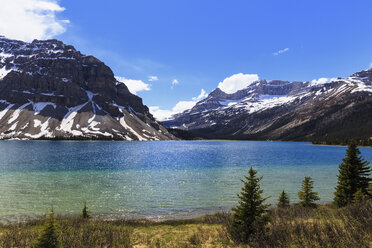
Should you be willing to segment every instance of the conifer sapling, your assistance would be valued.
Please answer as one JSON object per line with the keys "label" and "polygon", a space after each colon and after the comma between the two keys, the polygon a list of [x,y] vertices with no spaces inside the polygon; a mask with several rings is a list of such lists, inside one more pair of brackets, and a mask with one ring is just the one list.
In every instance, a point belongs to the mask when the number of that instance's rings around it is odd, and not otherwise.
{"label": "conifer sapling", "polygon": [[283,190],[278,199],[278,204],[276,205],[280,208],[285,208],[290,206],[290,202],[288,194]]}
{"label": "conifer sapling", "polygon": [[257,171],[250,168],[249,172],[249,176],[245,177],[246,181],[242,180],[244,185],[240,194],[238,194],[239,201],[239,205],[233,209],[233,217],[231,226],[230,231],[232,238],[239,242],[247,243],[253,234],[259,234],[263,232],[267,223],[268,223],[269,219],[267,215],[267,208],[271,205],[263,203],[268,198],[264,198],[260,195],[264,192],[260,188],[259,182],[263,177],[256,177]]}
{"label": "conifer sapling", "polygon": [[320,200],[320,199],[317,192],[313,192],[313,183],[314,183],[311,179],[311,177],[305,177],[302,183],[302,186],[301,191],[298,192],[299,199],[301,200],[299,203],[299,205],[306,207],[316,207],[315,201]]}
{"label": "conifer sapling", "polygon": [[34,244],[33,248],[55,248],[60,247],[60,244],[58,239],[57,226],[56,220],[54,216],[54,211],[53,206],[45,224],[44,228],[42,232]]}
{"label": "conifer sapling", "polygon": [[83,219],[88,219],[92,217],[90,216],[86,202],[85,200],[84,205],[81,216]]}

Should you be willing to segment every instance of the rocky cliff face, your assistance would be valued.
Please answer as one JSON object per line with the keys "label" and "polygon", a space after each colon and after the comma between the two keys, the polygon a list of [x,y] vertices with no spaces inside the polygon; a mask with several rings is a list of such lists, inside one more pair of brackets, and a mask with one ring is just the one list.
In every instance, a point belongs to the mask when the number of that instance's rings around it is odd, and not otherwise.
{"label": "rocky cliff face", "polygon": [[109,139],[132,140],[162,140],[175,138],[162,125],[157,122],[149,112],[148,107],[142,104],[142,99],[130,93],[127,87],[116,80],[111,69],[95,57],[83,55],[73,47],[65,44],[58,40],[34,41],[30,43],[7,39],[0,36],[0,138],[5,139],[9,138],[30,139],[48,138],[75,139]]}
{"label": "rocky cliff face", "polygon": [[359,137],[363,138],[372,137],[372,69],[356,73],[349,77],[335,79],[323,84],[314,84],[307,82],[270,81],[262,80],[255,82],[246,88],[233,94],[226,94],[218,88],[209,94],[207,98],[199,102],[191,109],[174,116],[173,120],[164,122],[164,126],[193,131],[211,138],[244,139],[297,140],[330,139]]}

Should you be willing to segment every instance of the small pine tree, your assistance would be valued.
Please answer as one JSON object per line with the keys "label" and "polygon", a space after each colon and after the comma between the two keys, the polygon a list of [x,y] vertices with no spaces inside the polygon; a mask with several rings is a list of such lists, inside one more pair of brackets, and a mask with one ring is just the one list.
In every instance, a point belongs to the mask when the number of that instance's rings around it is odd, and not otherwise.
{"label": "small pine tree", "polygon": [[278,204],[276,205],[280,208],[285,208],[290,206],[290,202],[288,194],[283,190],[278,199]]}
{"label": "small pine tree", "polygon": [[44,228],[42,232],[34,244],[34,248],[55,248],[60,247],[59,240],[58,241],[57,225],[56,220],[54,216],[54,213],[53,206],[45,224]]}
{"label": "small pine tree", "polygon": [[358,148],[355,142],[352,142],[348,147],[346,152],[346,156],[343,161],[339,166],[338,185],[337,183],[336,190],[334,200],[335,204],[339,207],[343,207],[353,202],[354,202],[354,196],[359,189],[363,193],[367,198],[371,196],[369,192],[368,193],[369,184],[371,181],[370,177],[371,169],[369,166],[369,162],[364,161]]}
{"label": "small pine tree", "polygon": [[313,192],[313,183],[314,183],[311,179],[311,177],[305,177],[302,183],[302,186],[301,191],[298,192],[299,199],[301,200],[299,203],[299,205],[306,207],[316,207],[315,201],[320,200],[320,199],[317,192]]}
{"label": "small pine tree", "polygon": [[88,219],[92,217],[90,216],[86,202],[85,200],[83,209],[82,211],[81,218],[86,219]]}
{"label": "small pine tree", "polygon": [[233,239],[239,242],[247,243],[251,237],[252,234],[256,234],[261,233],[264,229],[269,220],[267,213],[267,208],[271,205],[262,203],[268,198],[264,198],[260,195],[264,192],[260,188],[259,182],[263,177],[256,177],[257,171],[250,168],[248,177],[245,177],[246,181],[240,180],[245,184],[242,188],[242,192],[238,195],[239,201],[239,205],[232,209],[233,215],[232,223],[230,227],[230,233]]}

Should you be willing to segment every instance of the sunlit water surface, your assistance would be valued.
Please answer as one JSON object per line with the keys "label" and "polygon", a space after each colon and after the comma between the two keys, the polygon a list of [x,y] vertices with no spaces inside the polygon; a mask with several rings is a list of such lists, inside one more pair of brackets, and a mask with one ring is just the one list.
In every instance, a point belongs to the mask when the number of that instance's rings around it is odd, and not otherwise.
{"label": "sunlit water surface", "polygon": [[[308,143],[286,142],[222,141],[173,141],[151,142],[110,142],[50,141],[0,141],[0,220],[13,220],[45,214],[52,204],[58,214],[79,214],[86,200],[91,213],[108,218],[177,218],[190,217],[221,210],[227,210],[237,204],[237,194],[242,186],[241,180],[252,166],[259,171],[259,175],[263,176],[262,185],[265,196],[271,196],[267,202],[274,204],[283,189],[287,191],[292,202],[298,201],[297,194],[304,176],[311,176],[315,182],[315,189],[319,194],[322,202],[328,202],[332,200],[337,177],[338,165],[345,154],[345,147],[327,146],[315,146]],[[361,148],[362,154],[366,160],[372,161],[372,148]]]}

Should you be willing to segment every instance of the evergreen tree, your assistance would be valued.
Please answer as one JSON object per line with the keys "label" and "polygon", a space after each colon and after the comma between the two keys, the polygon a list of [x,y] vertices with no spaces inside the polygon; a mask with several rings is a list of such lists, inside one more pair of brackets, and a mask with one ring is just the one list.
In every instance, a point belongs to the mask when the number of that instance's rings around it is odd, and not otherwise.
{"label": "evergreen tree", "polygon": [[286,194],[284,190],[283,190],[278,199],[278,204],[276,205],[280,208],[285,208],[290,206],[290,202],[287,192]]}
{"label": "evergreen tree", "polygon": [[337,183],[336,190],[334,200],[336,206],[341,207],[348,205],[354,201],[354,196],[359,189],[367,198],[370,197],[370,193],[368,192],[369,184],[371,181],[370,177],[371,169],[369,166],[369,162],[364,161],[358,148],[355,142],[352,142],[348,147],[346,152],[346,156],[343,161],[339,166],[338,185]]}
{"label": "evergreen tree", "polygon": [[239,205],[233,209],[233,217],[231,226],[230,231],[232,238],[237,241],[247,243],[249,240],[252,234],[257,234],[263,232],[265,227],[269,220],[267,213],[267,208],[271,205],[262,203],[268,198],[264,198],[260,195],[264,192],[260,188],[259,182],[263,177],[256,177],[257,171],[250,168],[248,177],[245,177],[246,181],[241,180],[244,184],[244,185],[240,194],[238,194],[239,201]]}
{"label": "evergreen tree", "polygon": [[363,202],[368,199],[367,198],[366,194],[363,193],[361,189],[358,189],[356,193],[354,193],[353,198],[353,203],[358,203]]}
{"label": "evergreen tree", "polygon": [[305,177],[302,183],[302,186],[301,191],[298,192],[299,199],[301,200],[299,203],[299,205],[306,207],[316,207],[315,201],[320,200],[320,199],[317,192],[313,192],[313,183],[314,183],[311,179],[311,177]]}
{"label": "evergreen tree", "polygon": [[46,222],[43,230],[41,234],[36,241],[34,245],[34,248],[55,248],[60,247],[59,241],[58,240],[57,227],[56,220],[54,216],[54,213],[53,206],[49,215]]}
{"label": "evergreen tree", "polygon": [[89,219],[91,217],[88,210],[86,203],[86,202],[85,200],[83,209],[82,211],[81,218],[85,219]]}

